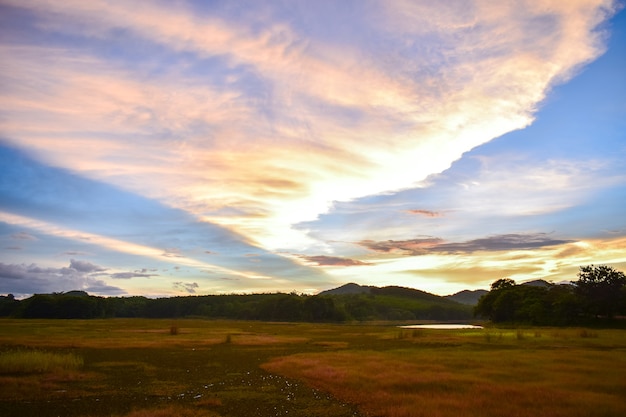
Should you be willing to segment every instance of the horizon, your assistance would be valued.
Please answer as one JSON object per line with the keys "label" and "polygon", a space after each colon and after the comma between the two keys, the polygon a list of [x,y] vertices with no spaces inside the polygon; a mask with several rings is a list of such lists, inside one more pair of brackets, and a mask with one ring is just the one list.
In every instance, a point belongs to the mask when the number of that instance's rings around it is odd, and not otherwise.
{"label": "horizon", "polygon": [[[393,287],[405,288],[411,290],[415,290],[444,298],[453,296],[466,291],[489,291],[488,289],[480,288],[473,290],[461,290],[452,294],[440,295],[423,291],[418,288],[390,285],[383,287],[378,287],[374,285],[363,285],[353,282],[349,282],[335,287],[322,290],[315,294],[301,293],[295,295],[300,296],[314,296],[319,295],[324,292],[333,290],[344,287],[348,285],[356,285],[360,287],[374,287],[378,288]],[[179,297],[184,296],[196,297],[209,296],[235,296],[274,294],[293,294],[289,292],[277,290],[278,291],[274,291],[259,293],[252,293],[240,292],[213,294],[208,293],[186,294],[174,294],[168,297]],[[138,295],[102,295],[92,294],[84,290],[68,290],[66,291],[47,293],[37,293],[31,294],[27,297],[14,298],[18,300],[23,300],[34,295],[63,295],[75,292],[85,292],[88,296],[107,297],[133,297]],[[552,283],[555,285],[560,285],[565,283],[563,281],[558,283]],[[160,296],[151,297],[149,296],[143,296],[147,298],[155,298]],[[520,284],[526,284],[526,282],[521,282]],[[532,282],[539,280],[527,281]]]}
{"label": "horizon", "polygon": [[161,297],[274,292],[313,294],[353,282],[362,285],[407,287],[443,296],[464,290],[487,289],[496,279],[574,281],[580,266],[599,263],[626,270],[626,75],[626,16],[624,1],[587,0],[572,4],[548,1],[481,3],[379,1],[299,2],[258,1],[236,6],[228,2],[139,2],[0,0],[0,86],[0,293],[24,298],[37,292],[85,291],[92,295]]}

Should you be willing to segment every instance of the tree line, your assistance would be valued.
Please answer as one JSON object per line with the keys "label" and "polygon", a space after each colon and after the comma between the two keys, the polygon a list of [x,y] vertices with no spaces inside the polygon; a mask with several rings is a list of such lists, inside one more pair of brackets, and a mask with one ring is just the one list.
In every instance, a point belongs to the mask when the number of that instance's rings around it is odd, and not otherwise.
{"label": "tree line", "polygon": [[316,295],[312,296],[292,293],[212,295],[163,298],[152,299],[140,296],[126,297],[103,297],[93,296],[81,291],[52,294],[38,294],[23,300],[18,300],[10,296],[0,297],[0,316],[9,316],[19,318],[61,318],[66,319],[115,318],[169,318],[192,317],[273,321],[337,322],[383,320],[466,320],[472,318],[472,308],[431,294],[431,299],[423,299],[401,293],[396,287],[370,294]]}
{"label": "tree line", "polygon": [[610,266],[600,265],[580,266],[578,280],[567,284],[550,284],[543,286],[518,285],[514,280],[507,278],[500,279],[492,283],[490,291],[480,299],[474,310],[476,316],[487,318],[494,323],[526,323],[534,325],[571,325],[595,319],[613,319],[617,316],[626,316],[626,275]]}

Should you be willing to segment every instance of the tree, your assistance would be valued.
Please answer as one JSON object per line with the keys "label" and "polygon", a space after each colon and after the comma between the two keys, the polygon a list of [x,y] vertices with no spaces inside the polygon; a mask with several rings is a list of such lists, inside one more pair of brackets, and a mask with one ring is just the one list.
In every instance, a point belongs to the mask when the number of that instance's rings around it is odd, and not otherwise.
{"label": "tree", "polygon": [[503,278],[495,281],[491,284],[491,289],[492,291],[496,290],[500,290],[510,288],[516,286],[516,282],[512,279],[508,278]]}
{"label": "tree", "polygon": [[474,315],[486,317],[493,321],[507,321],[512,319],[512,312],[515,295],[512,294],[512,290],[516,287],[515,281],[509,278],[502,278],[492,283],[490,292],[481,297],[474,310]]}
{"label": "tree", "polygon": [[18,300],[16,300],[13,294],[9,294],[6,296],[0,296],[0,316],[9,316],[14,314],[17,310],[20,304]]}
{"label": "tree", "polygon": [[613,267],[602,265],[596,266],[590,265],[581,267],[578,274],[578,281],[574,283],[576,286],[576,293],[581,298],[588,313],[596,316],[604,316],[611,318],[623,308],[626,283],[626,276],[623,272],[615,270]]}

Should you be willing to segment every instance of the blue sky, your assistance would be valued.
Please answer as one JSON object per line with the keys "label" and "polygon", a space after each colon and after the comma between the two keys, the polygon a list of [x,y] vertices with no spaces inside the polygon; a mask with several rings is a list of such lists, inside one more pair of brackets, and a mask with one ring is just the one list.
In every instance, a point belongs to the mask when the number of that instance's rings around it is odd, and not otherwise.
{"label": "blue sky", "polygon": [[497,278],[575,280],[579,265],[608,264],[624,271],[626,264],[626,100],[626,20],[623,3],[599,0],[503,2],[320,1],[188,2],[20,1],[0,0],[0,292],[23,297],[33,293],[82,289],[94,294],[157,296],[279,291],[316,292],[350,282],[373,285],[402,285],[445,295],[465,289],[486,288]]}

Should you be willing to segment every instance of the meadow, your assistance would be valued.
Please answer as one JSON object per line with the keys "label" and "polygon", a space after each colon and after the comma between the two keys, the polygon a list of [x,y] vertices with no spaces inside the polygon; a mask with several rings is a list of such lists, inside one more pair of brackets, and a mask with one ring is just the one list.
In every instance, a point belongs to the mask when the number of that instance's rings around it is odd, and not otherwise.
{"label": "meadow", "polygon": [[456,330],[400,329],[391,324],[319,324],[205,320],[117,319],[89,320],[42,320],[0,319],[0,416],[93,416],[142,417],[197,416],[201,417],[238,416],[482,416],[626,416],[626,331],[617,329],[558,328],[496,328]]}

